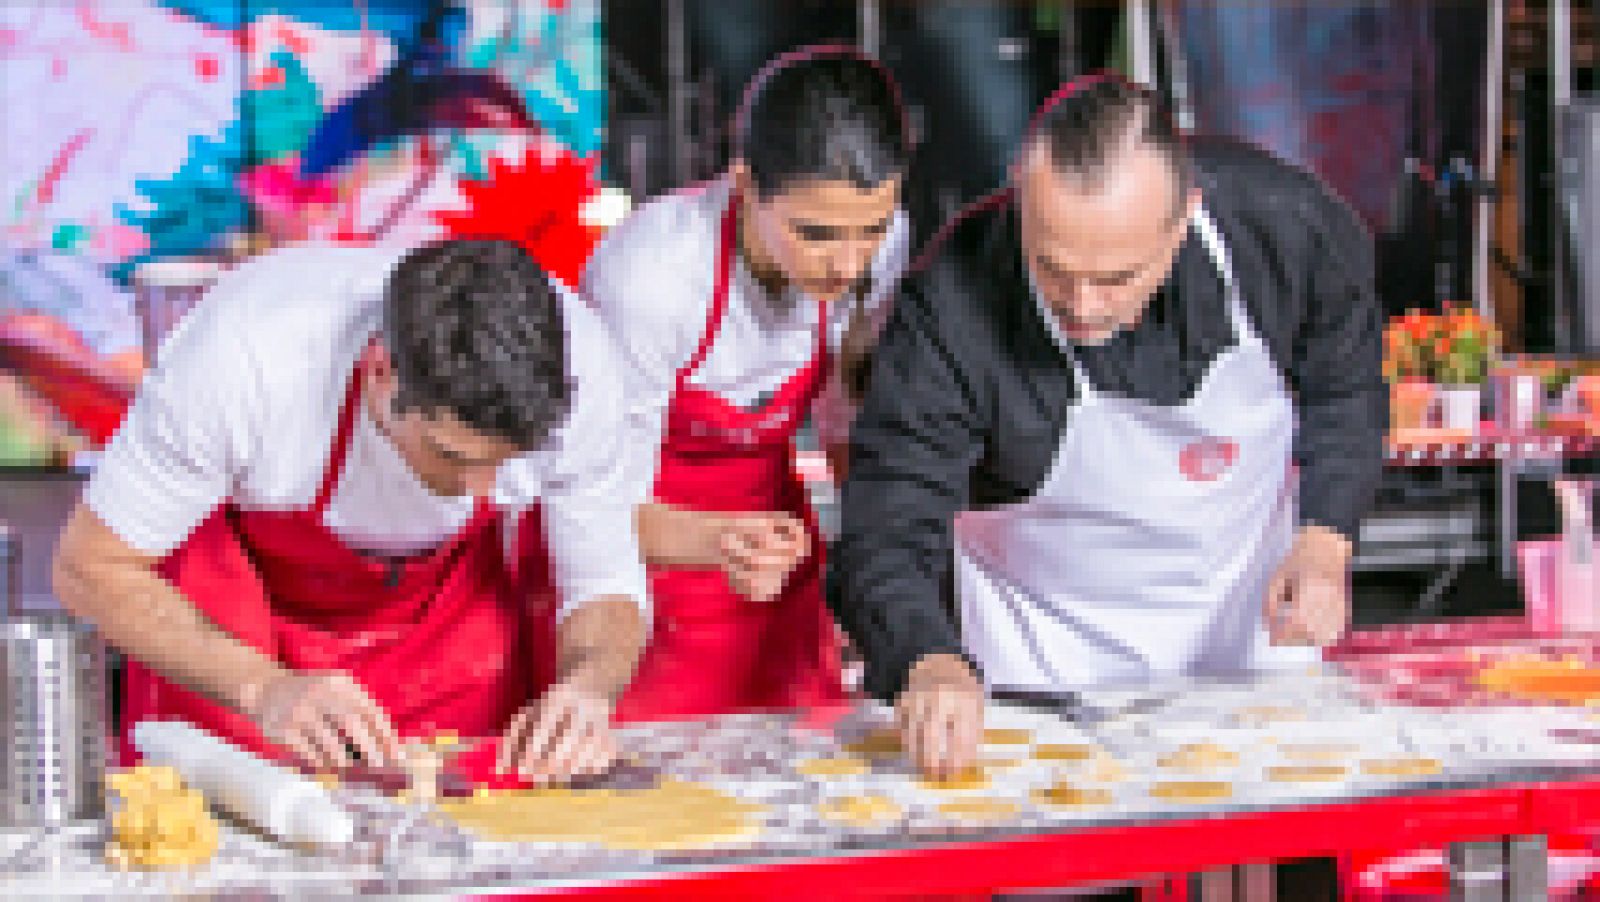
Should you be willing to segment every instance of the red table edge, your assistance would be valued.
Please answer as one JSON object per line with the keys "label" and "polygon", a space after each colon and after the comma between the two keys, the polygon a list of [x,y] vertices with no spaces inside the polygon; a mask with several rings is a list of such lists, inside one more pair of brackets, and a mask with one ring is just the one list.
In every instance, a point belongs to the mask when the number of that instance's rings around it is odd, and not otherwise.
{"label": "red table edge", "polygon": [[1568,782],[1554,782],[1538,784],[1529,787],[1530,826],[1539,828],[1529,832],[1549,834],[1573,833],[1600,825],[1600,775],[1592,779]]}
{"label": "red table edge", "polygon": [[1251,812],[977,842],[962,842],[913,850],[869,851],[829,858],[798,858],[722,869],[625,879],[604,885],[543,890],[513,890],[470,897],[496,899],[549,896],[603,899],[649,895],[659,898],[828,898],[886,896],[1065,886],[1146,879],[1153,875],[1193,872],[1242,863],[1324,856],[1351,849],[1427,847],[1477,839],[1542,834],[1600,822],[1600,779],[1437,792],[1264,812]]}

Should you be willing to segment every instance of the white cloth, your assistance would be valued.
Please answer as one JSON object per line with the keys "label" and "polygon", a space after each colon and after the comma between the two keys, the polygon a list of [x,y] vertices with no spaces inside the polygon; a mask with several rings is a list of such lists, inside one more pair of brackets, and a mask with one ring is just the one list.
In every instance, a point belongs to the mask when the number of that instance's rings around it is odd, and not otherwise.
{"label": "white cloth", "polygon": [[[302,246],[264,254],[224,276],[164,342],[131,410],[86,487],[85,502],[119,537],[141,551],[160,556],[176,548],[196,525],[226,500],[246,510],[303,508],[313,501],[326,467],[339,412],[357,359],[381,323],[383,286],[404,249]],[[497,505],[512,513],[540,501],[563,613],[600,595],[624,595],[647,607],[646,585],[632,510],[647,494],[654,461],[637,421],[627,418],[617,348],[595,314],[571,292],[561,288],[570,370],[575,387],[573,413],[542,446],[502,466],[493,495]],[[425,489],[363,411],[354,433],[345,472],[325,514],[326,524],[354,547],[391,555],[423,550],[456,532],[471,511],[472,499],[437,497]]]}
{"label": "white cloth", "polygon": [[[629,395],[658,434],[678,372],[696,350],[710,313],[722,217],[732,190],[725,177],[656,199],[638,209],[608,234],[589,262],[582,280],[583,293],[619,339],[636,378]],[[736,255],[721,329],[704,363],[690,378],[696,384],[747,408],[783,384],[815,355],[818,310],[816,303],[791,287],[777,300],[763,289]],[[871,265],[871,288],[859,302],[841,300],[827,305],[829,346],[837,352],[849,328],[881,329],[894,285],[909,262],[910,227],[904,212],[899,210]],[[854,413],[835,368],[812,413],[823,443],[843,442]]]}
{"label": "white cloth", "polygon": [[1041,298],[1040,312],[1073,365],[1079,393],[1050,473],[1032,497],[1018,504],[959,514],[955,523],[957,579],[963,641],[992,687],[1047,689],[1141,682],[1164,676],[1222,674],[1315,661],[1316,649],[1271,647],[1264,626],[1264,600],[1269,581],[1291,546],[1296,521],[1291,460],[1296,414],[1283,378],[1244,311],[1220,237],[1203,211],[1194,222],[1228,288],[1237,345],[1219,357],[1190,401],[1171,407],[1097,392],[1087,378]]}

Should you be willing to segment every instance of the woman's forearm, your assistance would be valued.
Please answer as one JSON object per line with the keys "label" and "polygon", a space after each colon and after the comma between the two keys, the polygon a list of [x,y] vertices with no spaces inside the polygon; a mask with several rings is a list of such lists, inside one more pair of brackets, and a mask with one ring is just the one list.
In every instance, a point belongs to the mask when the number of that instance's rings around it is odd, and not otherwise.
{"label": "woman's forearm", "polygon": [[721,535],[727,519],[719,514],[682,508],[658,502],[651,502],[638,506],[637,520],[641,550],[647,564],[660,567],[713,567],[722,564]]}

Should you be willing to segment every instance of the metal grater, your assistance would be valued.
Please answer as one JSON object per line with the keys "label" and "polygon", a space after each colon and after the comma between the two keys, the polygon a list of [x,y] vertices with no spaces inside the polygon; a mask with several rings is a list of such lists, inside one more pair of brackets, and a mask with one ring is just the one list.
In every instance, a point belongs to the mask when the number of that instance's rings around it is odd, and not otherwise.
{"label": "metal grater", "polygon": [[108,758],[104,652],[100,637],[88,627],[61,613],[24,613],[12,607],[0,628],[0,678],[4,683],[5,706],[0,709],[0,831],[86,826],[100,821],[105,814],[104,781]]}

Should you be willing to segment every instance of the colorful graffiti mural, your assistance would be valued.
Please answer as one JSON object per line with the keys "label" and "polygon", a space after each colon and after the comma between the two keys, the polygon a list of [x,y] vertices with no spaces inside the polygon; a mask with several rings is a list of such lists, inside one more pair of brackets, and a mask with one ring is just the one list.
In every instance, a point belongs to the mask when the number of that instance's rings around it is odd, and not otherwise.
{"label": "colorful graffiti mural", "polygon": [[[133,296],[134,273],[145,262],[199,255],[230,260],[279,244],[303,240],[418,241],[450,233],[515,235],[535,246],[548,240],[554,269],[565,272],[592,242],[591,230],[576,220],[578,208],[599,188],[589,158],[601,145],[604,109],[598,0],[347,0],[14,0],[0,6],[0,106],[7,110],[6,140],[0,143],[0,319],[10,318],[12,331],[47,327],[103,361],[138,354],[140,337]],[[491,175],[511,176],[525,202],[529,180],[556,172],[561,200],[573,207],[552,220],[546,207],[499,203],[484,186]],[[540,220],[518,223],[518,209]]]}

